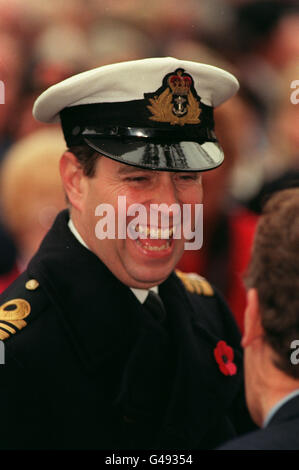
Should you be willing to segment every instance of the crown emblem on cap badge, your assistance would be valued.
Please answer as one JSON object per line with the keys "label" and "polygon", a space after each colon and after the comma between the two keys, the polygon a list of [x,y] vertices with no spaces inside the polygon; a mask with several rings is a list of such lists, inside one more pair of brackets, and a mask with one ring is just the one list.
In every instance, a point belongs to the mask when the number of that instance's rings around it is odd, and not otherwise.
{"label": "crown emblem on cap badge", "polygon": [[199,118],[201,111],[199,104],[199,98],[194,90],[192,77],[188,74],[184,73],[184,69],[177,69],[176,71],[166,76],[163,81],[164,85],[160,90],[159,88],[160,94],[154,94],[153,98],[149,98],[150,103],[147,107],[152,114],[149,119],[159,122],[167,122],[173,125],[178,125],[182,126],[186,124],[200,124],[200,119]]}

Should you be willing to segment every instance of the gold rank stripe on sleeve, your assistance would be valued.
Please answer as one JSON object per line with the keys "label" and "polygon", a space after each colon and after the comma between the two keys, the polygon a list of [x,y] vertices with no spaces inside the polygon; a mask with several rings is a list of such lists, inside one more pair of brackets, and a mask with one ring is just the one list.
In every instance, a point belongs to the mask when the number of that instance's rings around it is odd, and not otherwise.
{"label": "gold rank stripe on sleeve", "polygon": [[14,330],[6,325],[3,325],[1,322],[0,324],[0,340],[8,339],[7,338],[11,335],[9,334],[14,334],[15,332]]}
{"label": "gold rank stripe on sleeve", "polygon": [[12,324],[5,321],[0,321],[0,328],[6,330],[12,334],[13,334],[19,329],[16,326]]}
{"label": "gold rank stripe on sleeve", "polygon": [[210,296],[214,296],[214,291],[212,287],[208,281],[204,278],[195,273],[185,273],[177,269],[175,272],[180,279],[183,283],[185,287],[189,292],[198,294],[199,295]]}
{"label": "gold rank stripe on sleeve", "polygon": [[28,324],[23,320],[31,313],[31,308],[29,302],[24,299],[16,298],[18,299],[13,299],[6,302],[0,306],[0,340],[6,339],[12,334],[16,334],[16,331],[20,330]]}

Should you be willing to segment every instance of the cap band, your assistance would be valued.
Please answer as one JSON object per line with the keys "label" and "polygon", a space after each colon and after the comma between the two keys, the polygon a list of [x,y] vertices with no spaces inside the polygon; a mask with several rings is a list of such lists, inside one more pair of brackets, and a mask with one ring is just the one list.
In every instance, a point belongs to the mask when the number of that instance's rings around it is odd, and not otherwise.
{"label": "cap band", "polygon": [[[115,126],[95,126],[84,129],[80,134],[85,137],[92,136],[115,139],[122,138],[147,139],[151,141],[169,141],[173,142],[188,141],[198,141],[202,142],[209,141],[215,141],[217,140],[213,131],[204,128],[196,129],[186,129],[182,130],[147,128]],[[75,133],[79,132],[79,128],[74,128]]]}
{"label": "cap band", "polygon": [[[164,140],[186,141],[211,141],[215,140],[215,136],[213,132],[214,127],[213,108],[200,102],[201,110],[201,121],[198,125],[185,124],[184,126],[174,125],[163,122],[153,122],[151,119],[151,114],[146,105],[147,100],[135,100],[130,102],[114,103],[86,104],[64,108],[60,113],[61,122],[65,138],[68,146],[84,144],[84,136],[91,135],[95,135],[113,138],[124,138]],[[122,126],[118,126],[121,121]]]}

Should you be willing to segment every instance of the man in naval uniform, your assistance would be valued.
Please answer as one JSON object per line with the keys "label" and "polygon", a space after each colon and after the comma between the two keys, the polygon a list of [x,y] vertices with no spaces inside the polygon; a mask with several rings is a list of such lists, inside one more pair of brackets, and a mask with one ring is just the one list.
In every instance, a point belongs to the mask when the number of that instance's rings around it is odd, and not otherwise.
{"label": "man in naval uniform", "polygon": [[[126,196],[126,205],[137,203],[149,210],[151,204],[197,205],[202,202],[201,172],[215,168],[223,162],[223,154],[213,131],[213,109],[233,95],[238,90],[238,82],[232,75],[215,67],[171,58],[157,58],[116,64],[98,68],[70,78],[48,89],[36,100],[33,113],[42,122],[61,122],[68,149],[61,158],[60,169],[69,208],[59,214],[27,269],[0,297],[0,337],[5,346],[5,364],[0,366],[0,383],[1,415],[0,448],[10,449],[209,449],[250,428],[251,424],[244,406],[242,364],[239,333],[230,312],[221,298],[206,280],[173,271],[183,251],[185,239],[173,237],[174,214],[170,215],[170,227],[166,233],[160,224],[155,229],[156,237],[152,237],[152,226],[138,226],[146,237],[99,237],[96,225],[99,220],[96,209],[101,203],[118,210],[118,196]],[[126,228],[133,218],[126,213]]]}

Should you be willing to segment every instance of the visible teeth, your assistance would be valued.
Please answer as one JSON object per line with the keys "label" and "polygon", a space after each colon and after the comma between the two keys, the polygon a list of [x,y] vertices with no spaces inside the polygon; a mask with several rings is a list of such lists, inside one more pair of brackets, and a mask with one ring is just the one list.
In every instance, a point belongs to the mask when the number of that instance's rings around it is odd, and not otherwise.
{"label": "visible teeth", "polygon": [[172,234],[175,239],[177,233],[181,233],[179,232],[180,230],[180,226],[177,225],[173,227],[172,230]]}
{"label": "visible teeth", "polygon": [[148,245],[144,245],[142,244],[138,241],[139,244],[144,248],[150,251],[159,251],[164,250],[168,248],[169,248],[170,244],[171,243],[167,242],[159,247],[155,246]]}
{"label": "visible teeth", "polygon": [[150,231],[148,227],[147,226],[143,226],[139,225],[140,226],[136,227],[136,230],[140,232],[138,233],[145,234],[146,236],[148,235]]}
{"label": "visible teeth", "polygon": [[151,228],[146,226],[142,226],[140,225],[135,229],[141,234],[146,236],[146,237],[150,235],[150,238],[161,239],[167,239],[171,237],[173,233],[173,228],[170,229],[166,228],[167,229]]}
{"label": "visible teeth", "polygon": [[162,230],[164,229],[161,230],[161,238],[169,238],[171,237],[173,233],[173,229],[171,229],[173,228],[169,229],[165,228],[167,229]]}

